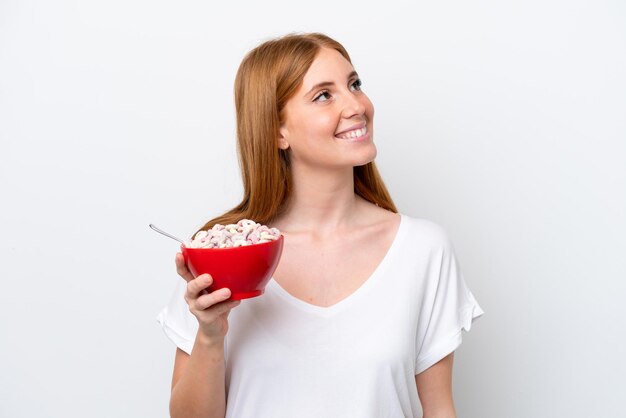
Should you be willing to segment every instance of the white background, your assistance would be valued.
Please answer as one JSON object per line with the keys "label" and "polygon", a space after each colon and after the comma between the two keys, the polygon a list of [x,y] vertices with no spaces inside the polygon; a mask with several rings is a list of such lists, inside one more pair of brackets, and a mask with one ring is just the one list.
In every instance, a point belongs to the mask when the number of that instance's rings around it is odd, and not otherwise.
{"label": "white background", "polygon": [[577,0],[393,2],[311,2],[298,6],[292,1],[230,2],[226,6],[204,1],[0,1],[0,231],[0,381],[1,417],[166,417],[174,349],[154,319],[168,301],[177,279],[173,261],[178,244],[149,230],[148,222],[180,235],[189,235],[205,221],[239,203],[241,188],[235,152],[233,86],[236,70],[245,53],[262,41],[292,31],[321,31],[344,43],[376,109],[375,134],[380,170],[401,212],[437,222],[450,234],[468,285],[486,313],[465,336],[454,363],[454,391],[459,418],[623,417],[626,269],[626,7],[622,1]]}

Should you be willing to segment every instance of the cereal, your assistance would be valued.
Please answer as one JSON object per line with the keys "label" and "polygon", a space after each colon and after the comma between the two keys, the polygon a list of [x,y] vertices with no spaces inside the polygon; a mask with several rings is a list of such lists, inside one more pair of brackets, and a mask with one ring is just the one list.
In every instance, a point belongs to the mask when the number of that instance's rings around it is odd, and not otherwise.
{"label": "cereal", "polygon": [[268,242],[276,240],[280,237],[280,231],[276,228],[269,228],[268,226],[259,224],[252,220],[242,219],[236,224],[230,224],[226,225],[216,224],[209,231],[202,230],[197,232],[192,240],[184,242],[185,247],[190,248],[227,248],[251,245]]}

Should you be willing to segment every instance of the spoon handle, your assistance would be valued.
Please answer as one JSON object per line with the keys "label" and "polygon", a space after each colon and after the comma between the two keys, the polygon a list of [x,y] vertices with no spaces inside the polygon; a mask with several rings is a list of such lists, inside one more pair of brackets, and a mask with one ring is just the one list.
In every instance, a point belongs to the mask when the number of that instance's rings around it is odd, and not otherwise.
{"label": "spoon handle", "polygon": [[162,230],[157,227],[153,224],[149,224],[150,228],[159,233],[177,241],[181,243],[182,244],[184,244],[184,241]]}

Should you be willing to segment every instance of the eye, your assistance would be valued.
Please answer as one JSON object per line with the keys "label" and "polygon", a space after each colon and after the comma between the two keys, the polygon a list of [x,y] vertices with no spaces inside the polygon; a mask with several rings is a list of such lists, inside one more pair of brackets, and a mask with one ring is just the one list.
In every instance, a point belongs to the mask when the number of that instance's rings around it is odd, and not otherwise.
{"label": "eye", "polygon": [[355,86],[355,89],[359,91],[361,90],[362,81],[360,79],[356,79],[352,84],[352,86]]}
{"label": "eye", "polygon": [[[313,99],[314,102],[319,101],[323,102],[328,100],[329,92],[327,91],[322,91],[320,94]],[[326,99],[327,100],[317,100],[321,97],[324,97],[325,95]]]}
{"label": "eye", "polygon": [[[330,97],[330,93],[328,91],[324,90],[316,96],[313,100],[315,102],[323,102],[328,101]],[[351,87],[355,87],[353,91],[361,91],[361,88],[362,82],[360,79],[356,79],[351,85]],[[326,98],[324,99],[326,100],[318,100],[322,97]]]}

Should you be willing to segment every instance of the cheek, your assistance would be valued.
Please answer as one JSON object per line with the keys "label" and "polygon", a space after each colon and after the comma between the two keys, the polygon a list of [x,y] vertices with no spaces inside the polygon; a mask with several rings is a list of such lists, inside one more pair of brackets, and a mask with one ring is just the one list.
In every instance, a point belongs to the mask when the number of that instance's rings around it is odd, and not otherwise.
{"label": "cheek", "polygon": [[337,129],[339,121],[336,114],[329,112],[327,113],[321,113],[310,119],[307,125],[307,133],[309,138],[315,138],[333,136]]}

